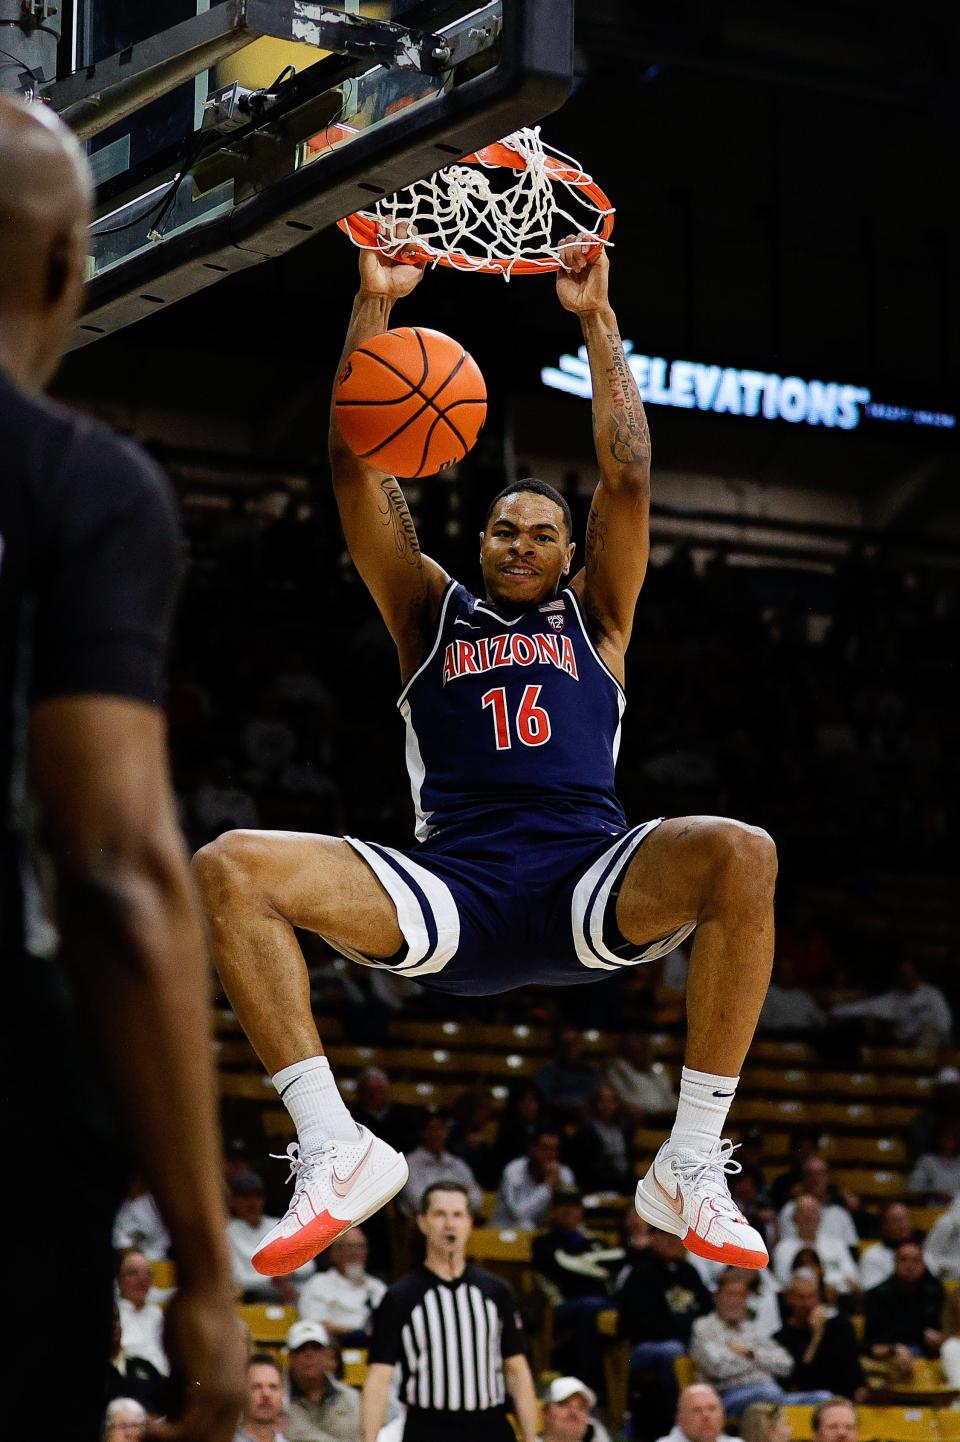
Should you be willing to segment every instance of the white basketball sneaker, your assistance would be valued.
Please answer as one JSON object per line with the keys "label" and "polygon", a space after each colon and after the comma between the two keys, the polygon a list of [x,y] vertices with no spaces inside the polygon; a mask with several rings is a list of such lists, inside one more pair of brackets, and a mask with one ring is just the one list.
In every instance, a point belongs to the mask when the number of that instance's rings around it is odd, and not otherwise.
{"label": "white basketball sneaker", "polygon": [[326,1249],[338,1235],[368,1218],[394,1196],[408,1180],[408,1165],[403,1155],[361,1126],[356,1141],[330,1140],[303,1156],[297,1143],[289,1144],[284,1159],[289,1160],[295,1188],[286,1214],[266,1236],[252,1258],[253,1267],[264,1276],[287,1275]]}
{"label": "white basketball sneaker", "polygon": [[748,1223],[730,1196],[726,1175],[741,1171],[740,1164],[732,1159],[734,1144],[728,1140],[717,1142],[708,1153],[678,1146],[668,1139],[662,1146],[646,1174],[637,1185],[635,1203],[638,1214],[653,1226],[681,1237],[687,1250],[704,1258],[740,1268],[763,1269],[768,1265],[768,1253],[761,1234]]}

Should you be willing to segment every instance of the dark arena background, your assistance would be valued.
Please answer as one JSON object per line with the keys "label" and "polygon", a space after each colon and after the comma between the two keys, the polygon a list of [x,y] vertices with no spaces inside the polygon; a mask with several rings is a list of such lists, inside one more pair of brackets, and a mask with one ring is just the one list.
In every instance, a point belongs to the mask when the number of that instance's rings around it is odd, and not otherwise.
{"label": "dark arena background", "polygon": [[[808,1392],[851,1398],[862,1442],[949,1442],[960,1437],[960,1056],[957,1033],[958,608],[960,604],[960,267],[957,236],[958,10],[947,4],[642,3],[579,0],[570,98],[540,121],[545,140],[583,163],[616,205],[609,290],[647,411],[653,445],[652,552],[629,653],[617,786],[629,819],[698,813],[734,816],[769,830],[779,849],[775,978],[730,1118],[742,1165],[732,1193],[769,1242],[771,1268],[747,1287],[747,1314],[777,1357],[753,1355],[799,1442],[815,1435]],[[139,439],[170,475],[182,509],[187,548],[169,671],[168,723],[182,824],[192,850],[236,826],[353,835],[407,848],[413,828],[394,647],[345,550],[327,465],[327,408],[355,284],[358,252],[329,220],[296,246],[125,323],[105,322],[64,360],[53,394]],[[633,1212],[632,1197],[672,1114],[684,1043],[684,953],[584,988],[528,988],[478,1000],[446,998],[335,956],[316,937],[302,935],[319,1029],[347,1104],[390,1123],[393,1145],[456,1155],[474,1175],[479,1203],[470,1253],[516,1288],[548,1442],[663,1437],[674,1424],[677,1389],[714,1374],[695,1318],[726,1318],[719,1266],[670,1257]],[[394,320],[449,332],[474,355],[488,383],[489,417],[474,452],[443,474],[403,484],[424,551],[476,591],[478,539],[489,498],[514,477],[541,476],[568,498],[581,548],[595,476],[587,368],[578,321],[557,304],[552,277],[476,277],[434,268]],[[289,1192],[278,1160],[294,1129],[222,996],[213,1014],[232,1225],[282,1213]],[[287,1362],[287,1332],[298,1316],[336,1323],[303,1279],[257,1285],[239,1269],[237,1302],[257,1349]],[[511,1218],[498,1186],[543,1122],[555,1128],[569,1177],[550,1211]],[[403,1196],[366,1223],[367,1272],[390,1284],[416,1257],[415,1230]],[[146,1247],[159,1300],[169,1297],[177,1269],[140,1198],[115,1242]],[[830,1341],[786,1357],[812,1277]],[[349,1329],[329,1362],[349,1388],[364,1384],[365,1339]],[[555,1376],[580,1378],[588,1421],[545,1390]],[[680,1421],[673,1442],[715,1442],[720,1423]],[[362,1438],[362,1431],[299,1430],[297,1409],[290,1441]],[[789,1204],[802,1192],[811,1229],[795,1229]],[[144,36],[101,36],[101,56]],[[795,1261],[794,1236],[821,1253]],[[761,1437],[731,1415],[724,1430]]]}

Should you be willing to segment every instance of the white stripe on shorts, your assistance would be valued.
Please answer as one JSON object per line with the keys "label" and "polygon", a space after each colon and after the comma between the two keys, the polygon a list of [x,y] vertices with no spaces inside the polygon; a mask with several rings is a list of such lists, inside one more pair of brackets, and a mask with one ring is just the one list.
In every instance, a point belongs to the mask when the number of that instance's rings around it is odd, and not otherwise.
{"label": "white stripe on shorts", "polygon": [[[405,976],[419,976],[440,972],[456,953],[460,938],[460,921],[454,897],[444,881],[393,848],[379,845],[375,846],[349,836],[343,837],[372,869],[396,907],[398,923],[409,951],[401,963],[387,964],[338,947],[353,959]],[[415,883],[425,897],[437,935],[436,944],[431,954],[429,929],[422,904],[411,882]]]}

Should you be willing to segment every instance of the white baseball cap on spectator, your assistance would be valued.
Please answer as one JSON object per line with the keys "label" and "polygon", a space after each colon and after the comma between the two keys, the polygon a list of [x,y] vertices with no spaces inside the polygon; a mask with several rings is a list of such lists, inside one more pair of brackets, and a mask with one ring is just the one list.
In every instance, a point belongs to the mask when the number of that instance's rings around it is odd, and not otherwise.
{"label": "white baseball cap on spectator", "polygon": [[589,1387],[578,1378],[570,1376],[557,1378],[550,1382],[545,1391],[543,1397],[543,1402],[557,1404],[566,1401],[573,1395],[580,1394],[584,1396],[591,1411],[597,1406],[597,1396]]}
{"label": "white baseball cap on spectator", "polygon": [[330,1337],[324,1325],[318,1321],[308,1320],[300,1320],[292,1325],[287,1335],[287,1344],[288,1350],[293,1351],[306,1344],[312,1342],[325,1347],[332,1345]]}

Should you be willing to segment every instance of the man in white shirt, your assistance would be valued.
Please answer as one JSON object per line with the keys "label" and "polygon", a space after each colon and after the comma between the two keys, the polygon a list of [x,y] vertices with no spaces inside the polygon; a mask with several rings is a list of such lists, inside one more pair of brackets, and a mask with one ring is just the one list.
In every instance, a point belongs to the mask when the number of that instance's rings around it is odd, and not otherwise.
{"label": "man in white shirt", "polygon": [[823,1228],[823,1208],[814,1197],[804,1194],[794,1201],[793,1223],[796,1236],[783,1238],[775,1247],[772,1260],[774,1273],[781,1286],[786,1286],[790,1279],[794,1258],[802,1248],[811,1247],[815,1249],[823,1267],[824,1281],[838,1293],[849,1293],[859,1291],[860,1281],[858,1269],[848,1246],[837,1238],[825,1232]]}
{"label": "man in white shirt", "polygon": [[923,1249],[924,1261],[931,1274],[941,1280],[960,1280],[960,1195],[958,1195],[948,1209],[939,1217],[930,1231]]}
{"label": "man in white shirt", "polygon": [[596,1394],[577,1377],[556,1377],[547,1387],[542,1399],[542,1430],[539,1442],[610,1442],[610,1434],[602,1423],[590,1416],[597,1403]]}
{"label": "man in white shirt", "polygon": [[266,1235],[277,1223],[277,1219],[265,1214],[265,1197],[263,1181],[255,1172],[243,1172],[231,1179],[229,1186],[229,1206],[231,1214],[226,1230],[235,1283],[244,1301],[296,1305],[299,1288],[315,1271],[314,1262],[308,1263],[286,1276],[273,1278],[264,1276],[254,1269],[251,1258]]}
{"label": "man in white shirt", "polygon": [[700,1375],[718,1388],[728,1417],[739,1418],[750,1403],[759,1401],[784,1402],[797,1405],[825,1401],[830,1394],[826,1391],[787,1393],[781,1384],[786,1382],[794,1368],[793,1358],[786,1349],[770,1337],[747,1316],[750,1293],[749,1281],[743,1273],[730,1268],[721,1279],[714,1298],[715,1312],[695,1320],[691,1335],[690,1354]]}
{"label": "man in white shirt", "polygon": [[908,1208],[902,1203],[890,1202],[882,1210],[880,1221],[880,1240],[863,1251],[860,1261],[860,1288],[865,1291],[880,1284],[893,1275],[896,1248],[903,1242],[917,1239],[918,1235],[913,1226]]}
{"label": "man in white shirt", "polygon": [[118,1301],[121,1326],[121,1347],[128,1356],[143,1358],[152,1364],[163,1376],[168,1376],[170,1370],[163,1344],[164,1317],[160,1307],[147,1299],[153,1283],[152,1265],[143,1253],[137,1250],[130,1250],[123,1256],[117,1277]]}
{"label": "man in white shirt", "polygon": [[493,1226],[533,1231],[543,1226],[556,1189],[576,1189],[576,1180],[570,1168],[559,1162],[560,1138],[556,1127],[545,1123],[536,1132],[530,1144],[527,1156],[516,1158],[505,1166],[491,1221]]}
{"label": "man in white shirt", "polygon": [[938,988],[924,981],[913,962],[904,959],[897,967],[897,984],[894,990],[861,1001],[838,1004],[831,1008],[830,1017],[842,1020],[849,1018],[869,1019],[885,1024],[891,1039],[898,1044],[933,1051],[950,1044],[953,1024],[952,1014],[944,993]]}
{"label": "man in white shirt", "polygon": [[142,1179],[138,1179],[117,1212],[114,1223],[113,1236],[113,1248],[118,1251],[133,1248],[141,1251],[150,1260],[163,1260],[169,1255],[170,1237],[154,1198],[145,1188]]}
{"label": "man in white shirt", "polygon": [[466,1190],[471,1211],[476,1215],[482,1204],[483,1193],[471,1169],[466,1162],[448,1152],[446,1146],[450,1133],[450,1123],[439,1114],[430,1114],[423,1124],[420,1134],[420,1145],[406,1156],[409,1173],[408,1179],[397,1199],[397,1208],[405,1215],[411,1217],[418,1215],[421,1200],[428,1187],[440,1181],[448,1180],[462,1185]]}
{"label": "man in white shirt", "polygon": [[687,1387],[680,1393],[674,1428],[658,1442],[733,1442],[732,1438],[724,1432],[725,1416],[724,1408],[719,1395],[711,1385],[698,1383]]}
{"label": "man in white shirt", "polygon": [[[832,1186],[829,1164],[821,1157],[815,1153],[805,1161],[801,1169],[801,1193],[815,1198],[821,1206],[823,1213],[820,1225],[820,1235],[834,1237],[849,1247],[858,1247],[859,1241],[856,1226],[849,1211],[836,1200],[836,1189]],[[781,1239],[797,1237],[797,1230],[794,1220],[796,1201],[792,1200],[783,1207],[779,1215],[779,1232]]]}
{"label": "man in white shirt", "polygon": [[677,1105],[677,1097],[668,1074],[662,1067],[652,1064],[649,1038],[643,1032],[628,1032],[624,1037],[621,1054],[609,1062],[604,1073],[604,1080],[612,1087],[624,1108],[636,1124],[662,1117],[672,1117]]}
{"label": "man in white shirt", "polygon": [[330,1265],[327,1271],[314,1273],[301,1288],[298,1304],[300,1319],[321,1323],[331,1338],[341,1346],[365,1346],[367,1322],[386,1291],[386,1284],[366,1272],[368,1245],[365,1234],[358,1226],[337,1237],[328,1250]]}

